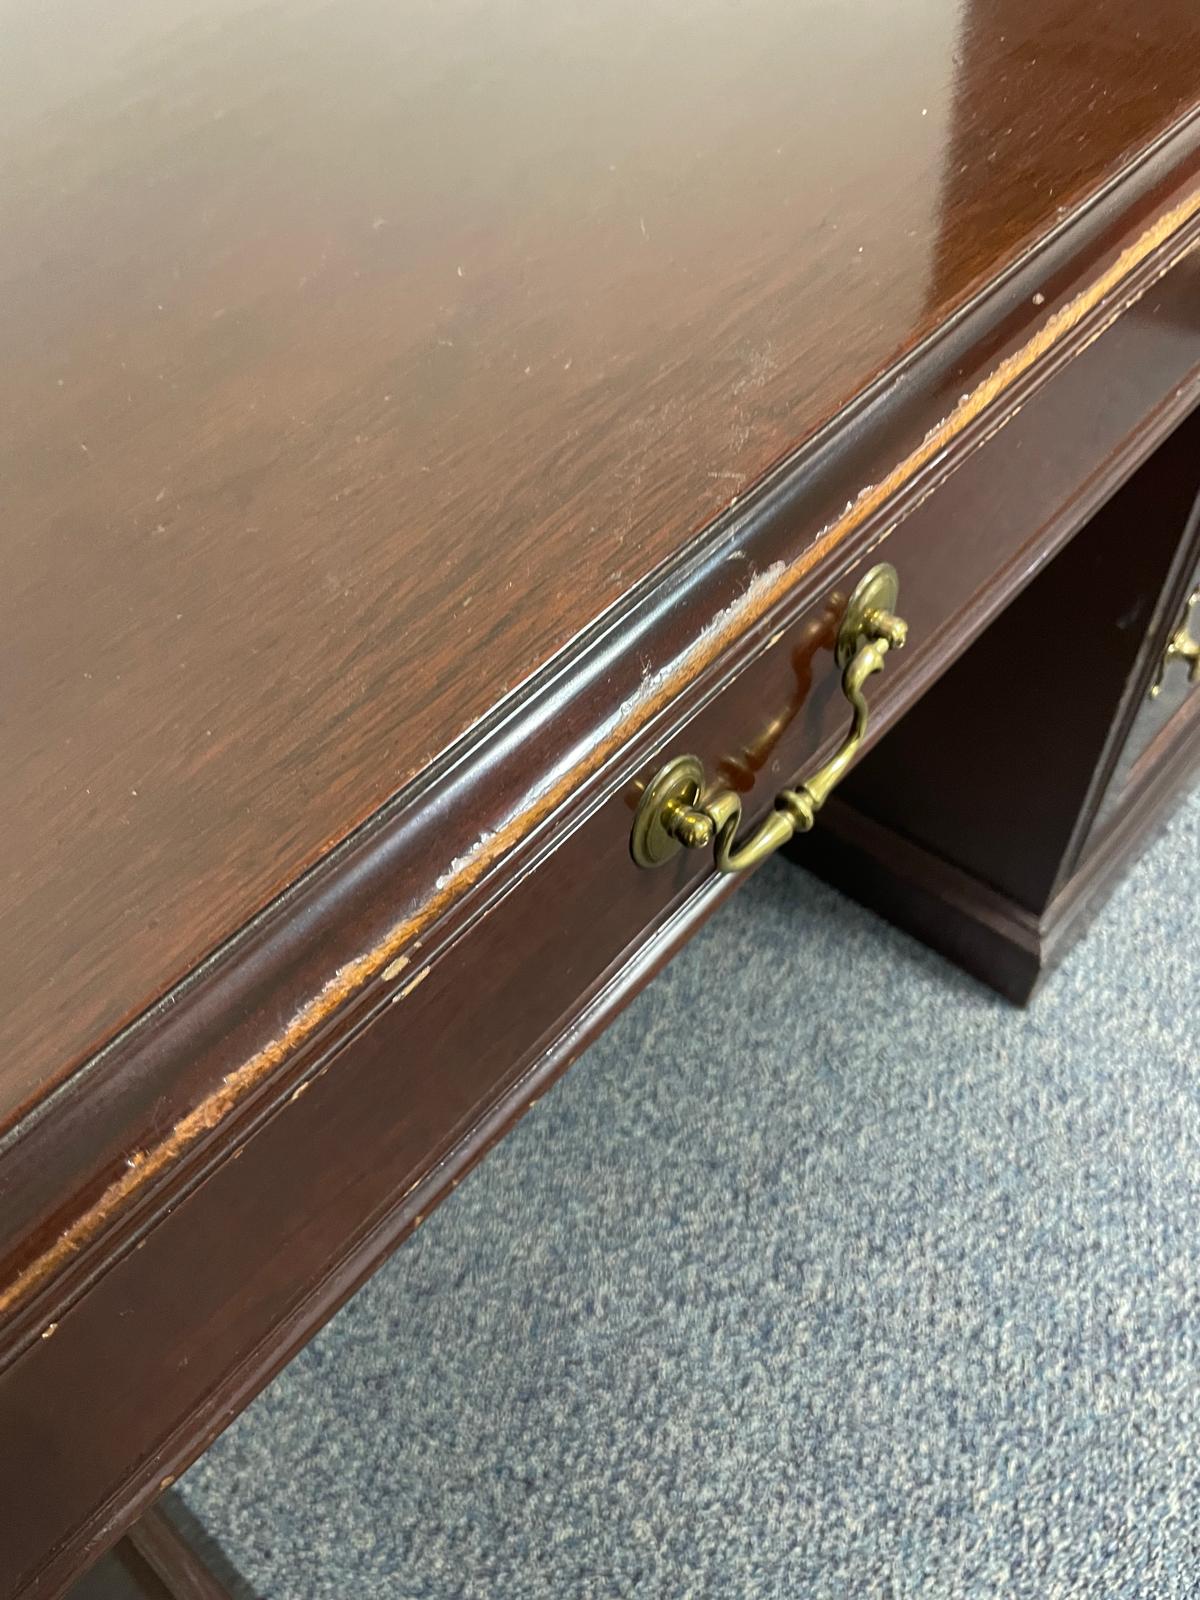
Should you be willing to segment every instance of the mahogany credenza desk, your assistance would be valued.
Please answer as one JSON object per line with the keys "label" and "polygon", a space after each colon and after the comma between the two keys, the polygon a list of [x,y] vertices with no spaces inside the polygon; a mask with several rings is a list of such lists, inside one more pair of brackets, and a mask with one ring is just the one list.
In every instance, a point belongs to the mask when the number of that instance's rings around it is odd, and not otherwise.
{"label": "mahogany credenza desk", "polygon": [[[1200,577],[1200,10],[1193,0],[923,0],[919,5],[691,4],[191,0],[37,7],[3,1],[0,113],[0,606],[3,839],[0,1042],[0,1597],[57,1595],[79,1578],[488,1148],[716,904],[769,848],[783,847],[1023,1000],[1187,773],[1200,742],[1188,602]],[[161,1555],[163,1528],[152,1515],[134,1535]]]}

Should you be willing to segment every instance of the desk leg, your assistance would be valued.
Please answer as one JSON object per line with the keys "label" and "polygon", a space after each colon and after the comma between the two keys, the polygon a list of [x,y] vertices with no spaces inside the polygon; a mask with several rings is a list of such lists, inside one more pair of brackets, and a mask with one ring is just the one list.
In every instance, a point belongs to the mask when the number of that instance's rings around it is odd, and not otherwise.
{"label": "desk leg", "polygon": [[66,1600],[230,1600],[229,1590],[220,1582],[167,1515],[153,1506],[117,1545],[100,1560],[69,1592]]}

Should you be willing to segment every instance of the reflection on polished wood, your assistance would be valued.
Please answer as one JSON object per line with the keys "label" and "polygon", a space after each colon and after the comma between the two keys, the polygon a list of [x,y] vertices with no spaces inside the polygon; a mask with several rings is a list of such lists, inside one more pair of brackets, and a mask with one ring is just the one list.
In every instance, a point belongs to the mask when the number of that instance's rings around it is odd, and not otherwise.
{"label": "reflection on polished wood", "polygon": [[[1102,4],[1086,9],[1078,1],[970,0],[961,9],[953,88],[947,117],[938,228],[928,281],[927,306],[936,314],[971,276],[992,271],[996,252],[1022,230],[1036,231],[1069,213],[1074,203],[1073,182],[1066,174],[1066,149],[1087,150],[1121,126],[1148,126],[1166,102],[1200,98],[1193,31],[1197,16],[1185,4],[1149,5],[1136,10]],[[1175,67],[1161,77],[1157,65],[1175,57]],[[1084,40],[1084,14],[1091,24]]]}
{"label": "reflection on polished wood", "polygon": [[852,22],[843,8],[806,4],[393,5],[374,0],[28,6],[4,0],[0,68],[0,337],[6,384],[0,435],[0,679],[4,686],[3,1018],[0,1022],[0,1127],[171,985],[639,578],[665,559],[967,296],[1186,110],[1194,95],[1200,15],[1190,0],[1116,0],[1102,7],[1036,0],[924,0]]}

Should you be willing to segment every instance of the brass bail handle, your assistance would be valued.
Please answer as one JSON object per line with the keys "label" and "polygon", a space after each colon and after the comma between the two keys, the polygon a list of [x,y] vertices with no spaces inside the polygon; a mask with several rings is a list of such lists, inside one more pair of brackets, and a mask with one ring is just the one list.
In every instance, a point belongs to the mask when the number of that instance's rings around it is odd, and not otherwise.
{"label": "brass bail handle", "polygon": [[1150,692],[1151,698],[1157,698],[1161,692],[1166,671],[1172,661],[1178,659],[1187,662],[1189,683],[1196,683],[1200,678],[1200,641],[1191,636],[1190,625],[1192,615],[1200,599],[1200,585],[1188,597],[1182,619],[1168,642],[1158,668],[1156,678]]}
{"label": "brass bail handle", "polygon": [[717,868],[731,874],[754,867],[798,833],[811,829],[818,811],[854,760],[867,733],[869,713],[864,691],[868,678],[883,670],[888,651],[904,646],[908,625],[894,613],[899,591],[898,575],[892,566],[882,563],[867,573],[854,590],[840,625],[834,657],[843,670],[842,690],[852,709],[851,730],[834,756],[797,787],[779,792],[772,813],[742,842],[735,840],[742,818],[742,798],[729,788],[708,792],[703,767],[698,758],[686,754],[663,767],[643,793],[634,822],[630,848],[638,866],[660,865],[683,848],[714,848]]}

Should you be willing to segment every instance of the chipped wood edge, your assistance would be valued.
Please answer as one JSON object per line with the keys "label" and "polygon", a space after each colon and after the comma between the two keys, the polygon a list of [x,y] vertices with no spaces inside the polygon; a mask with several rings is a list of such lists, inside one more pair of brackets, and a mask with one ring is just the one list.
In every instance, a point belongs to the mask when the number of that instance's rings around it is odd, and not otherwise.
{"label": "chipped wood edge", "polygon": [[[409,962],[405,951],[492,867],[688,685],[700,671],[802,582],[811,570],[893,497],[1072,332],[1145,263],[1200,214],[1199,188],[1163,213],[1079,294],[1052,315],[1022,347],[1001,362],[877,484],[867,486],[791,563],[778,563],[760,575],[666,668],[649,678],[607,723],[600,737],[580,759],[542,785],[499,828],[483,837],[438,878],[433,893],[368,950],[339,969],[294,1015],[282,1031],[235,1069],[155,1146],[131,1156],[127,1170],[0,1291],[0,1315],[6,1314],[71,1260],[141,1191],[166,1173],[188,1149],[225,1120],[252,1089],[299,1048],[339,1008],[379,975],[396,976]],[[1121,303],[1093,338],[1197,245],[1190,239],[1162,263],[1160,271]],[[430,972],[427,966],[393,998],[401,1002]]]}

